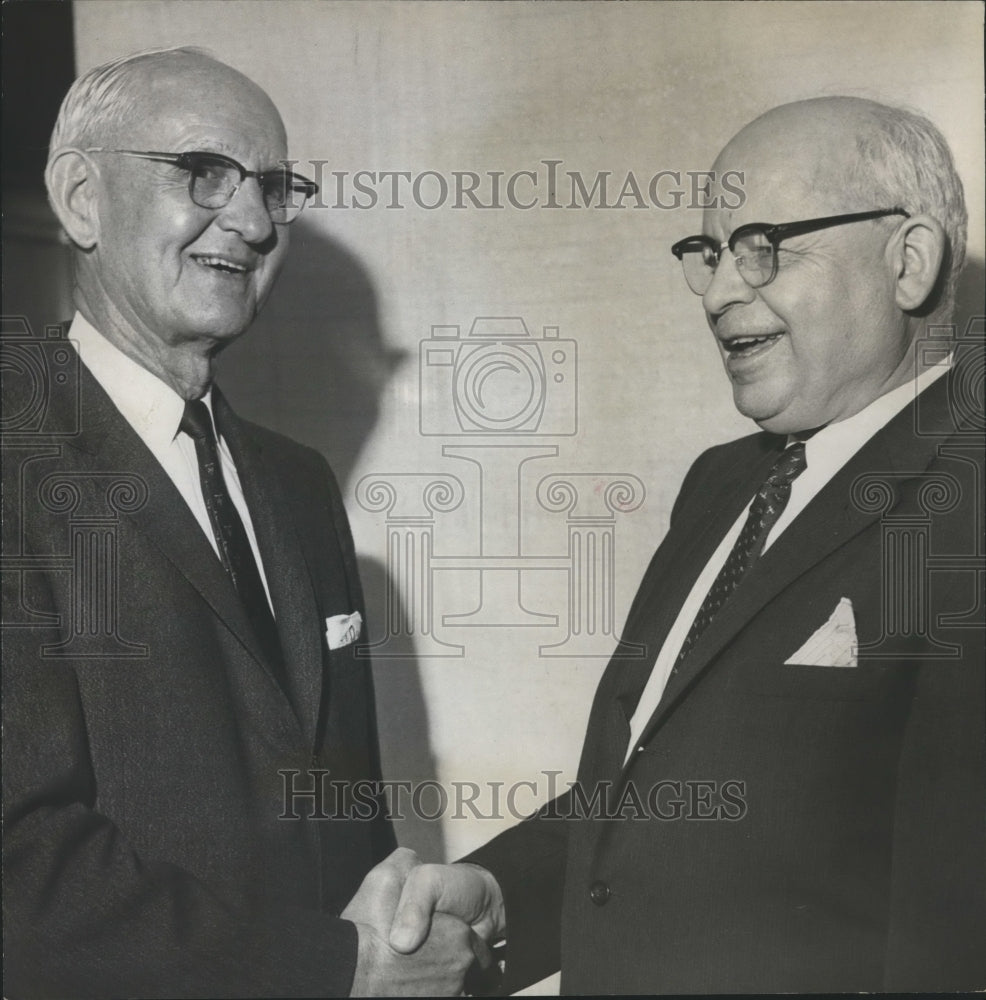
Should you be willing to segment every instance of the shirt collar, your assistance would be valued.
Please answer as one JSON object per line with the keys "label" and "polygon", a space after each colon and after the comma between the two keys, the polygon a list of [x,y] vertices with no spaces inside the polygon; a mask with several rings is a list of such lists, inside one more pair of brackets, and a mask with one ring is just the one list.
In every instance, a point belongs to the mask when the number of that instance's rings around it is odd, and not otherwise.
{"label": "shirt collar", "polygon": [[[81,360],[123,416],[154,454],[170,446],[176,437],[186,402],[171,387],[125,354],[105,337],[80,313],[76,311],[67,338],[76,344]],[[211,387],[203,398],[212,416]]]}
{"label": "shirt collar", "polygon": [[[806,440],[806,457],[808,468],[820,472],[824,468],[838,469],[875,434],[887,424],[925,389],[947,373],[951,365],[952,356],[950,355],[937,364],[925,370],[915,378],[879,397],[859,412],[843,420],[827,425]],[[788,444],[797,438],[789,437]]]}

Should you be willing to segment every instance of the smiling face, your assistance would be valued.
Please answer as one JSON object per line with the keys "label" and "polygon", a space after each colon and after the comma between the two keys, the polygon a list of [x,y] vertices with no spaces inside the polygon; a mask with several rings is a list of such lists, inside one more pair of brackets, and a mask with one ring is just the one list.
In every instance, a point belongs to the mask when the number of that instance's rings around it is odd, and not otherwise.
{"label": "smiling face", "polygon": [[[125,331],[128,339],[153,355],[189,345],[220,347],[245,331],[265,300],[282,265],[287,246],[287,229],[271,223],[255,178],[246,180],[226,207],[211,210],[195,206],[188,195],[188,173],[170,164],[110,153],[94,153],[98,171],[98,237],[89,262],[89,287],[83,290],[94,312]],[[269,169],[287,156],[285,133],[279,115],[269,99],[257,86],[230,68],[201,56],[185,55],[166,64],[143,68],[139,81],[142,96],[130,121],[99,140],[102,147],[173,152],[201,150],[224,153],[252,171]]]}
{"label": "smiling face", "polygon": [[[770,284],[755,290],[742,279],[728,250],[724,253],[702,302],[716,339],[738,410],[772,433],[791,433],[812,429],[850,416],[912,376],[912,330],[894,300],[894,267],[888,247],[901,218],[893,217],[841,226],[787,239],[780,243],[777,275]],[[739,210],[714,209],[705,212],[703,232],[723,243],[736,228],[747,223],[783,223],[893,206],[853,204],[839,187],[852,172],[857,130],[863,126],[850,108],[819,100],[775,109],[740,132],[721,153],[714,168],[718,176],[731,169],[744,172],[746,200]]]}

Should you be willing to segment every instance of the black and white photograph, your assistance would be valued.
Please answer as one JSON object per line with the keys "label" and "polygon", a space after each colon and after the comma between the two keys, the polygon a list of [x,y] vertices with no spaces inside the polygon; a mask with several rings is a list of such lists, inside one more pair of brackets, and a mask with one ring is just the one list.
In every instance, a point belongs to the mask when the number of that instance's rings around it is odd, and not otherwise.
{"label": "black and white photograph", "polygon": [[8,0],[2,6],[2,425],[3,995],[6,1000],[415,996],[965,993],[986,990],[986,155],[981,0],[461,0]]}

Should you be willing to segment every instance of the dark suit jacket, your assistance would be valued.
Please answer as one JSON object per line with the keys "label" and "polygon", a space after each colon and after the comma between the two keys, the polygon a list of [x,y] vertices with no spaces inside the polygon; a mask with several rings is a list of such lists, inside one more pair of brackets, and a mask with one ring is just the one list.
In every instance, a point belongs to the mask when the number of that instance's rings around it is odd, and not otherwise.
{"label": "dark suit jacket", "polygon": [[[674,674],[627,767],[623,766],[630,720],[658,650],[697,575],[763,479],[782,442],[763,433],[706,452],[691,468],[676,502],[669,531],[642,583],[623,634],[648,650],[644,660],[614,657],[601,682],[593,705],[579,772],[581,803],[569,793],[470,856],[499,879],[506,901],[508,986],[512,990],[562,968],[562,993],[611,993],[943,990],[986,986],[986,751],[984,736],[982,403],[969,390],[967,366],[964,386],[953,376],[936,383],[861,449],[770,547]],[[852,602],[861,650],[857,668],[785,663],[822,626],[844,596]],[[606,819],[594,793],[623,819]]]}
{"label": "dark suit jacket", "polygon": [[354,550],[338,488],[324,460],[312,450],[237,418],[219,395],[215,404],[216,419],[238,466],[270,586],[288,673],[287,692],[274,678],[227,576],[194,518],[167,476],[84,367],[75,386],[49,382],[48,410],[5,436],[5,623],[23,623],[3,631],[5,996],[304,996],[348,993],[356,961],[356,927],[337,917],[369,868],[395,846],[388,820],[345,819],[329,793],[314,820],[312,798],[285,799],[284,787],[312,788],[311,766],[328,772],[324,784],[379,778],[371,676],[352,645],[329,653],[324,634],[326,617],[363,609]]}

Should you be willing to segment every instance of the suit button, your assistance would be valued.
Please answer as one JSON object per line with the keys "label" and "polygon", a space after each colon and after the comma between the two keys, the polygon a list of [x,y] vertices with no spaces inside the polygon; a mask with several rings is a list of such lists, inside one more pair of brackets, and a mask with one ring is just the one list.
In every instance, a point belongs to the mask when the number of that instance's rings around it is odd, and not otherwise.
{"label": "suit button", "polygon": [[589,887],[589,895],[592,902],[596,905],[601,907],[606,904],[610,897],[611,893],[610,887],[604,881],[596,881]]}

